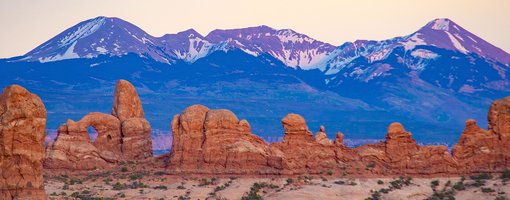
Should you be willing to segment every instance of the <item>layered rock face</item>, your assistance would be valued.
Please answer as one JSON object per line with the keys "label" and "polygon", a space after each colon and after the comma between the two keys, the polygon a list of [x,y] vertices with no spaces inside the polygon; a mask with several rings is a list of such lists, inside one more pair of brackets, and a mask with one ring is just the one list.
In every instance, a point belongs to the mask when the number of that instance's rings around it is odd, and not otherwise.
{"label": "layered rock face", "polygon": [[175,172],[194,173],[242,174],[274,174],[272,165],[277,168],[281,159],[278,152],[274,152],[262,139],[251,133],[251,129],[249,123],[245,120],[239,120],[234,113],[228,110],[211,110],[204,106],[200,105],[194,105],[185,109],[182,114],[174,116],[171,125],[173,133],[173,142],[169,168]]}
{"label": "layered rock face", "polygon": [[194,105],[189,107],[181,114],[174,117],[172,121],[173,141],[173,146],[168,166],[173,172],[180,173],[252,174],[281,174],[285,175],[314,174],[330,171],[337,173],[356,175],[437,175],[462,174],[480,172],[494,172],[510,167],[510,98],[494,101],[489,112],[489,130],[484,130],[477,126],[475,120],[467,120],[466,127],[451,154],[446,146],[418,145],[410,132],[406,131],[402,124],[394,123],[389,126],[385,140],[375,144],[369,144],[354,148],[346,147],[343,143],[344,135],[338,132],[334,141],[328,140],[324,126],[320,127],[318,132],[314,136],[309,129],[304,118],[296,114],[289,114],[282,119],[284,133],[283,142],[267,144],[258,137],[251,133],[249,123],[245,120],[239,120],[233,113],[227,110],[210,110],[206,107],[201,105]]}
{"label": "layered rock face", "polygon": [[[88,169],[109,167],[119,161],[124,160],[142,159],[152,157],[151,127],[148,121],[142,117],[144,117],[143,111],[139,97],[133,85],[125,80],[119,80],[116,85],[112,115],[96,112],[89,113],[80,120],[76,122],[69,120],[58,129],[58,135],[54,142],[50,144],[46,152],[46,158],[45,164],[46,168],[79,169],[83,170]],[[87,130],[90,126],[97,131],[97,138],[92,143]]]}
{"label": "layered rock face", "polygon": [[324,127],[321,127],[319,131],[314,138],[308,127],[304,118],[296,114],[289,114],[282,119],[282,123],[284,130],[284,137],[282,142],[274,143],[270,145],[283,153],[283,168],[281,171],[282,174],[289,174],[320,173],[332,169],[336,169],[342,166],[346,166],[348,162],[353,159],[353,153],[346,148],[342,148],[344,144],[334,144],[327,139]]}
{"label": "layered rock face", "polygon": [[429,175],[435,175],[451,173],[456,173],[457,166],[446,146],[419,146],[412,137],[411,133],[407,132],[400,123],[393,123],[388,127],[388,131],[385,141],[377,144],[364,145],[355,149],[360,158],[365,165],[365,169],[370,171],[370,173],[388,175],[394,174]]}
{"label": "layered rock face", "polygon": [[490,107],[488,115],[488,130],[485,130],[479,127],[474,120],[468,120],[466,123],[466,127],[461,136],[458,143],[454,147],[452,152],[454,157],[459,163],[464,173],[481,172],[489,172],[501,170],[510,166],[510,97],[502,99],[496,100]]}
{"label": "layered rock face", "polygon": [[0,96],[0,199],[46,199],[46,195],[44,189],[42,173],[42,165],[44,158],[44,144],[46,121],[46,111],[42,102],[38,96],[29,92],[23,87],[16,85],[12,85],[5,88]]}

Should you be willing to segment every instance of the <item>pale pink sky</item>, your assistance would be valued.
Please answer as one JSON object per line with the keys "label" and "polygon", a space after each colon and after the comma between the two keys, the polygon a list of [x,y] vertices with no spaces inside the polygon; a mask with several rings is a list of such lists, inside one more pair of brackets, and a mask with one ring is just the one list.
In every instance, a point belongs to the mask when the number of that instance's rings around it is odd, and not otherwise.
{"label": "pale pink sky", "polygon": [[154,36],[160,36],[166,33],[173,33],[193,28],[204,35],[214,29],[225,29],[264,25],[279,29],[288,28],[322,41],[337,45],[358,39],[371,39],[380,40],[410,34],[435,18],[449,18],[461,26],[506,51],[510,53],[510,0],[359,0],[344,1],[340,0],[190,0],[88,0],[84,1],[64,0],[0,0],[0,59],[24,54],[62,31],[82,21],[99,16],[119,17],[138,26]]}

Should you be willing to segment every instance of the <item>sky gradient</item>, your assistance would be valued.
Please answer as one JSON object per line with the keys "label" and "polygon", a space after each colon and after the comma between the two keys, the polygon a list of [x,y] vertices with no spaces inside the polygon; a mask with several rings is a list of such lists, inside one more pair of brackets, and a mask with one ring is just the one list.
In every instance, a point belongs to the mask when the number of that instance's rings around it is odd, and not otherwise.
{"label": "sky gradient", "polygon": [[157,38],[167,33],[174,33],[192,28],[204,35],[215,29],[243,28],[252,26],[267,25],[276,29],[289,28],[319,40],[337,45],[358,39],[382,40],[409,34],[417,30],[428,22],[436,18],[449,18],[469,31],[510,53],[510,0],[429,0],[425,1],[405,0],[358,0],[354,1],[328,0],[297,1],[293,0],[258,0],[254,1],[224,0],[181,0],[177,1],[163,0],[93,0],[81,1],[59,0],[34,1],[30,0],[0,0],[0,59],[24,54],[68,28],[82,21],[99,16],[119,17],[136,25]]}

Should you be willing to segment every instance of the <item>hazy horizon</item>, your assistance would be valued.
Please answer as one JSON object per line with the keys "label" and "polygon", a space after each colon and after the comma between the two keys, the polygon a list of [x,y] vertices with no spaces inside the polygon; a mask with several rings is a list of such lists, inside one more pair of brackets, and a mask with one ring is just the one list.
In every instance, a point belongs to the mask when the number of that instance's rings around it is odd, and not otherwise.
{"label": "hazy horizon", "polygon": [[175,33],[192,28],[204,35],[215,29],[224,29],[241,28],[266,25],[276,29],[290,29],[318,40],[338,46],[346,42],[351,42],[359,39],[382,40],[413,33],[430,21],[437,18],[448,18],[492,44],[508,52],[510,51],[510,26],[503,24],[508,24],[510,1],[498,0],[487,2],[476,0],[455,0],[446,2],[435,0],[425,2],[398,0],[374,1],[365,0],[353,2],[349,1],[330,1],[324,0],[295,2],[286,0],[272,2],[267,0],[257,1],[239,1],[226,0],[201,2],[197,0],[189,1],[164,1],[156,0],[140,3],[136,0],[116,1],[112,0],[106,1],[95,0],[83,2],[71,2],[63,0],[37,1],[22,0],[16,1],[9,0],[0,2],[0,26],[4,28],[0,34],[0,58],[7,58],[22,55],[26,53],[70,27],[82,21],[99,16],[117,17],[134,24],[153,36],[158,37],[168,33]]}

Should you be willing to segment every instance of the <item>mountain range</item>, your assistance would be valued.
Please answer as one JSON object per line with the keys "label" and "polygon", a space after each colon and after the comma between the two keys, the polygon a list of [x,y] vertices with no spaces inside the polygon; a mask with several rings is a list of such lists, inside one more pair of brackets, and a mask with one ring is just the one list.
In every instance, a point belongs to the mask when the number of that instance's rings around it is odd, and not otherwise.
{"label": "mountain range", "polygon": [[413,33],[381,41],[359,40],[336,46],[320,41],[289,29],[279,30],[264,26],[224,30],[215,30],[204,36],[192,29],[177,33],[154,37],[134,25],[119,18],[98,17],[80,23],[66,30],[24,55],[0,60],[0,86],[17,83],[41,96],[48,110],[48,128],[56,128],[68,118],[76,119],[91,111],[107,111],[116,79],[127,79],[136,86],[144,103],[147,117],[155,129],[168,131],[171,117],[191,104],[200,103],[212,108],[229,108],[252,123],[253,131],[269,140],[280,137],[280,119],[290,112],[296,112],[308,119],[312,130],[323,124],[333,129],[327,132],[331,137],[338,130],[359,141],[381,139],[387,125],[396,120],[405,124],[419,142],[455,144],[467,118],[474,118],[482,124],[486,124],[486,111],[492,100],[510,95],[509,82],[510,54],[478,37],[449,19],[435,19]]}

